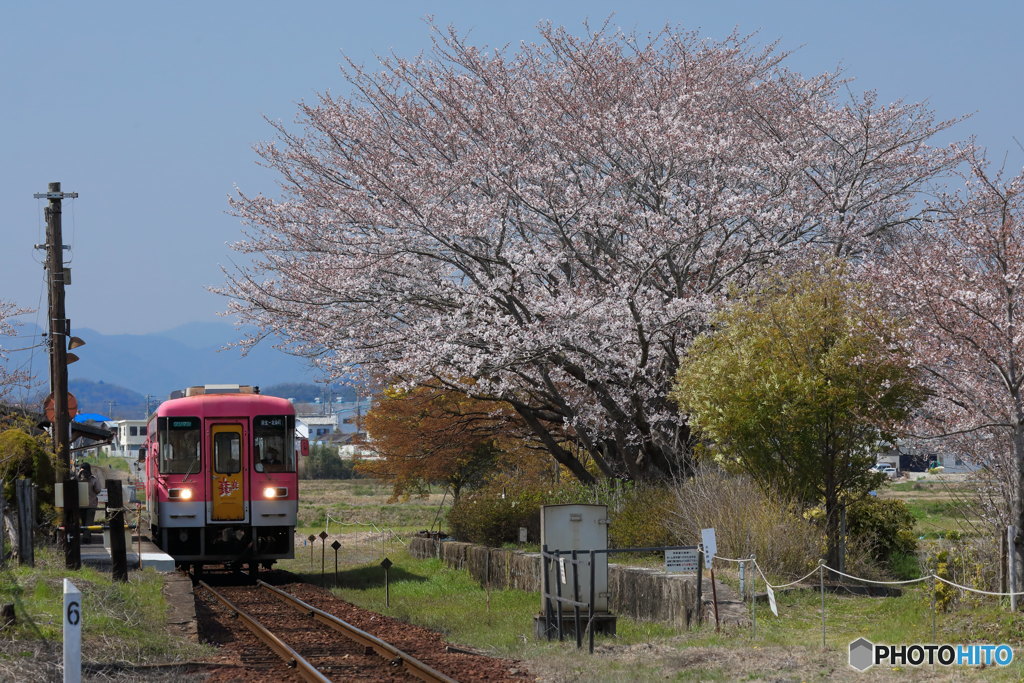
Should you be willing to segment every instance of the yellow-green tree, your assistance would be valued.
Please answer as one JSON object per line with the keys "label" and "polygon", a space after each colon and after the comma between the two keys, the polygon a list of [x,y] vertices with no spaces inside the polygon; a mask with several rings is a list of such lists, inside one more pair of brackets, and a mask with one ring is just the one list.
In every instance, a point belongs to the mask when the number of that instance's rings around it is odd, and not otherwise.
{"label": "yellow-green tree", "polygon": [[839,559],[840,505],[867,492],[878,480],[869,470],[878,449],[895,438],[895,429],[924,398],[914,373],[892,344],[899,327],[872,309],[867,291],[848,280],[843,264],[828,262],[786,276],[776,275],[737,300],[715,319],[712,331],[698,338],[680,367],[673,395],[712,453],[723,465],[746,472],[767,489],[785,491],[813,506],[824,502],[828,563],[835,568]]}

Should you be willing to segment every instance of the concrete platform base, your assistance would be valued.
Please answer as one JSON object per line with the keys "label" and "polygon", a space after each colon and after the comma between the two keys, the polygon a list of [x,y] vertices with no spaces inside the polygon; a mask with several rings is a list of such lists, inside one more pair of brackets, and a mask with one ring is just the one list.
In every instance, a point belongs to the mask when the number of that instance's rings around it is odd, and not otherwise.
{"label": "concrete platform base", "polygon": [[[140,549],[141,551],[141,568],[151,567],[159,572],[173,572],[175,568],[175,561],[170,556],[164,553],[144,536],[141,539],[134,535],[126,553],[128,570],[140,569]],[[112,570],[113,563],[111,558],[109,545],[99,543],[100,534],[93,534],[93,543],[82,543],[81,548],[81,558],[82,564],[104,570]]]}
{"label": "concrete platform base", "polygon": [[[606,612],[595,614],[594,619],[594,634],[599,635],[615,635],[617,616]],[[562,615],[562,632],[565,637],[575,638],[575,618],[573,612]],[[535,638],[545,639],[545,618],[542,613],[534,616],[534,624]],[[550,625],[552,639],[558,637],[557,624],[557,615],[553,615]],[[580,616],[581,631],[586,638],[588,615],[584,612]]]}

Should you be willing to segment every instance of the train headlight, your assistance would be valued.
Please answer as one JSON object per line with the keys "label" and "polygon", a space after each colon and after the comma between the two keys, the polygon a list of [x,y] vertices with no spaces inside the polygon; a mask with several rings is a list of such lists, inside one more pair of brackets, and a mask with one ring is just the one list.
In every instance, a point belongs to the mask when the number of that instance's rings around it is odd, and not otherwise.
{"label": "train headlight", "polygon": [[193,492],[191,488],[171,488],[168,492],[168,498],[171,500],[191,500],[193,496]]}
{"label": "train headlight", "polygon": [[278,487],[268,486],[263,491],[264,497],[268,499],[281,498],[286,497],[288,492],[286,487]]}

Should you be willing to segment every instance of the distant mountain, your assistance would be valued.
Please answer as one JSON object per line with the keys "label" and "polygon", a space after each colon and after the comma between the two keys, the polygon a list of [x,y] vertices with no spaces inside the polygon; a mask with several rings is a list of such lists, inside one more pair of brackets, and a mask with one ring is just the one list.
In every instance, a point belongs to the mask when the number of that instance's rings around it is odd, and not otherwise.
{"label": "distant mountain", "polygon": [[175,341],[189,348],[196,349],[203,349],[220,348],[233,341],[240,339],[246,333],[247,328],[237,328],[233,325],[221,322],[194,322],[185,324],[158,334],[163,338]]}
{"label": "distant mountain", "polygon": [[[96,413],[112,419],[144,419],[147,415],[147,398],[137,392],[117,385],[87,380],[76,379],[69,381],[69,391],[76,397],[79,413]],[[150,398],[148,405],[150,409],[154,408],[160,401]]]}
{"label": "distant mountain", "polygon": [[[96,413],[112,419],[143,419],[163,401],[167,399],[167,395],[155,396],[146,396],[130,389],[106,382],[77,379],[69,380],[69,391],[76,397],[79,413]],[[285,383],[260,387],[261,393],[291,399],[297,404],[321,404],[329,402],[353,402],[357,396],[354,388],[337,385],[330,385],[303,383]]]}
{"label": "distant mountain", "polygon": [[356,389],[348,386],[300,383],[283,383],[260,388],[261,392],[266,394],[290,399],[297,403],[319,403],[350,402],[355,401],[357,394]]}
{"label": "distant mountain", "polygon": [[[243,333],[228,322],[189,323],[165,332],[142,335],[105,335],[91,329],[77,328],[72,332],[87,343],[73,352],[80,358],[69,366],[69,381],[85,381],[129,389],[143,397],[150,394],[156,401],[165,399],[171,391],[194,385],[217,383],[265,386],[289,383],[312,383],[320,379],[319,373],[311,368],[308,361],[283,353],[264,341],[243,357],[239,349],[224,349],[227,345],[240,339]],[[42,330],[28,322],[18,328],[19,340],[35,336],[42,340]],[[47,384],[45,358],[40,365],[37,359],[32,365],[42,388]],[[11,352],[11,364],[24,364],[23,357]],[[103,412],[106,406],[100,405],[90,412]],[[116,397],[102,400],[121,400]]]}

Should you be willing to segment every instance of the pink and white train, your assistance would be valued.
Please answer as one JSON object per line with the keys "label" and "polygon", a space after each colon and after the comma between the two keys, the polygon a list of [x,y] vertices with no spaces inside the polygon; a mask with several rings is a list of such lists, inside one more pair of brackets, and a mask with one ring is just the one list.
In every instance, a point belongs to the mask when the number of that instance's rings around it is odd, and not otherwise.
{"label": "pink and white train", "polygon": [[298,455],[308,453],[308,442],[295,437],[295,409],[288,400],[259,394],[256,387],[233,385],[204,385],[173,393],[149,418],[144,454],[146,471],[146,506],[153,542],[181,566],[201,572],[204,565],[222,565],[256,574],[260,565],[268,569],[278,559],[293,558],[298,499]]}

